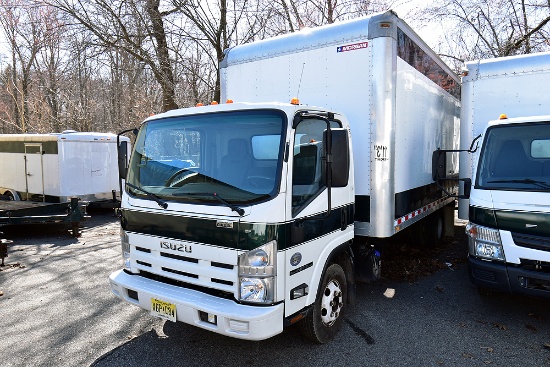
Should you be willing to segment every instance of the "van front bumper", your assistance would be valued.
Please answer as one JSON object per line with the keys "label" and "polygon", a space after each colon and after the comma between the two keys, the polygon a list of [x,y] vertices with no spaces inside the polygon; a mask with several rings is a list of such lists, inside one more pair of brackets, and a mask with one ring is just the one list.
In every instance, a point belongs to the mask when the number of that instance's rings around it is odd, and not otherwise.
{"label": "van front bumper", "polygon": [[[176,320],[227,336],[249,340],[261,340],[266,339],[282,332],[284,315],[284,303],[270,306],[255,306],[239,304],[231,300],[220,298],[197,291],[167,284],[135,275],[131,275],[120,269],[109,276],[112,293],[116,296],[143,309],[151,311],[151,298],[159,299],[176,305]],[[201,314],[215,315],[215,323],[205,321]]]}
{"label": "van front bumper", "polygon": [[468,260],[470,281],[479,286],[505,292],[529,295],[539,297],[550,298],[550,273],[527,270],[519,266],[513,266],[502,263],[479,260],[469,255]]}

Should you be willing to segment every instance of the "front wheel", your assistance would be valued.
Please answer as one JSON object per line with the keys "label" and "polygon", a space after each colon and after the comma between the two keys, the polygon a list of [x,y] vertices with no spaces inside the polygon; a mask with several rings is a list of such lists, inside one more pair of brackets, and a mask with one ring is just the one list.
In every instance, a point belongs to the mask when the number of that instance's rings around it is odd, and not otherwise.
{"label": "front wheel", "polygon": [[329,342],[337,333],[342,323],[343,317],[342,312],[346,306],[347,294],[347,282],[345,274],[341,266],[337,264],[331,264],[326,270],[322,283],[312,310],[301,323],[301,329],[304,336],[313,341],[322,344]]}

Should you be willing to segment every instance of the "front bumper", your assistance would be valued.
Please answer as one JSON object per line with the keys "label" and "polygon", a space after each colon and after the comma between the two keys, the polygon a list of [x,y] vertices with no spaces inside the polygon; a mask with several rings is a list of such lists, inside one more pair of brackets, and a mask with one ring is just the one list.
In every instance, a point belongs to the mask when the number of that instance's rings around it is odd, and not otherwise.
{"label": "front bumper", "polygon": [[[151,298],[156,298],[176,305],[176,317],[178,321],[192,325],[227,336],[249,340],[263,340],[283,332],[284,304],[269,306],[253,306],[239,304],[233,301],[213,296],[197,291],[166,284],[136,275],[131,275],[120,269],[109,276],[112,293],[116,296],[128,302],[146,310],[151,310]],[[215,325],[201,320],[200,311],[216,315],[217,321]],[[129,296],[128,290],[137,292],[137,300],[133,298]]]}
{"label": "front bumper", "polygon": [[468,260],[470,278],[473,283],[479,286],[493,289],[505,292],[523,294],[540,297],[550,298],[550,274],[548,273],[533,271],[524,269],[519,266],[511,266],[504,263],[490,262],[477,259],[469,255]]}

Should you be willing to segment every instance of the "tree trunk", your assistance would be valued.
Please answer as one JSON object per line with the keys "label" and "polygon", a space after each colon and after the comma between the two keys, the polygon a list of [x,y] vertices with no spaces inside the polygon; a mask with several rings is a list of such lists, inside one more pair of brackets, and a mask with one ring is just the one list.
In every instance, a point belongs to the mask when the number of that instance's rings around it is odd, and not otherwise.
{"label": "tree trunk", "polygon": [[159,81],[162,91],[162,105],[163,111],[166,111],[178,108],[175,98],[174,79],[172,66],[170,61],[165,31],[161,14],[159,10],[159,6],[160,0],[147,0],[147,11],[151,21],[152,25],[153,36],[156,42],[155,48],[157,57],[159,62],[159,67],[158,76],[160,77]]}

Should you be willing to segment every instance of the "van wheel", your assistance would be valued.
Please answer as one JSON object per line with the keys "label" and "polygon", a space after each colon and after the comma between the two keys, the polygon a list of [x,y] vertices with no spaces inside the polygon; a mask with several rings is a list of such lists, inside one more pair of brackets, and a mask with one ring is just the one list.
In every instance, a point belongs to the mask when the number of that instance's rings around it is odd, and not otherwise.
{"label": "van wheel", "polygon": [[329,342],[337,333],[342,323],[343,317],[342,312],[345,308],[347,296],[347,282],[345,274],[341,266],[337,264],[331,264],[326,270],[322,283],[312,310],[301,323],[301,330],[305,337],[317,343],[322,344]]}

